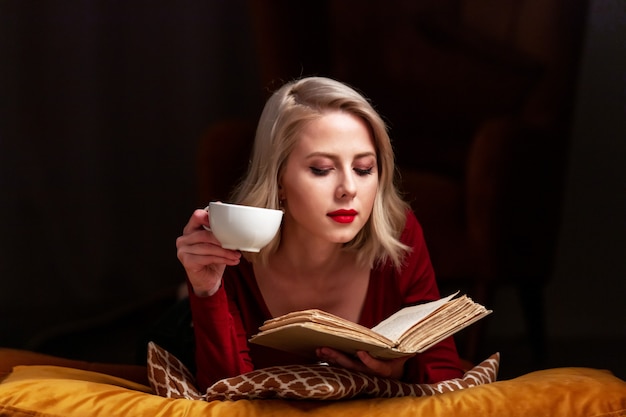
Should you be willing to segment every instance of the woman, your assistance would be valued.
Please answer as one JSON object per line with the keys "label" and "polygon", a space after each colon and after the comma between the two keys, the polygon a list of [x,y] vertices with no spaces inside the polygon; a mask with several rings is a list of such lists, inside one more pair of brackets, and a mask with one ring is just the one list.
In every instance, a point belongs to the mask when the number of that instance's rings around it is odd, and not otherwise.
{"label": "woman", "polygon": [[[440,298],[420,225],[394,186],[394,156],[384,122],[364,97],[346,85],[327,78],[311,77],[287,83],[269,99],[260,118],[248,173],[233,195],[232,203],[284,210],[283,223],[275,239],[258,254],[245,254],[222,248],[212,233],[202,227],[210,225],[206,211],[196,209],[177,241],[178,257],[187,272],[196,343],[197,380],[202,390],[216,380],[272,365],[301,362],[299,358],[247,343],[264,320],[293,311],[314,308],[322,309],[370,328],[404,306]],[[350,369],[412,382],[429,383],[462,376],[454,341],[450,338],[425,352],[409,359],[379,360],[362,351],[352,357],[322,346],[317,349],[319,360]]]}

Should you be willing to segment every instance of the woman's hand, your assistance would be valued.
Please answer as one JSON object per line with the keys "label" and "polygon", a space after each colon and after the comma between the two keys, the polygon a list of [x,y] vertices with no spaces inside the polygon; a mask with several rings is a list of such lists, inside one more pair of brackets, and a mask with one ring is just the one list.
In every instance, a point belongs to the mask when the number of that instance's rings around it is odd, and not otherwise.
{"label": "woman's hand", "polygon": [[224,249],[211,231],[206,230],[203,226],[210,226],[207,212],[199,209],[194,211],[183,231],[183,235],[177,238],[176,242],[178,258],[184,267],[195,294],[199,296],[209,296],[214,294],[220,287],[224,270],[227,265],[237,265],[240,261],[241,253],[233,250]]}
{"label": "woman's hand", "polygon": [[410,358],[407,357],[385,360],[376,359],[366,352],[362,351],[357,352],[357,358],[351,357],[334,349],[323,347],[317,349],[316,353],[319,359],[332,365],[336,365],[351,370],[382,377],[396,379],[400,380],[404,374],[404,364]]}

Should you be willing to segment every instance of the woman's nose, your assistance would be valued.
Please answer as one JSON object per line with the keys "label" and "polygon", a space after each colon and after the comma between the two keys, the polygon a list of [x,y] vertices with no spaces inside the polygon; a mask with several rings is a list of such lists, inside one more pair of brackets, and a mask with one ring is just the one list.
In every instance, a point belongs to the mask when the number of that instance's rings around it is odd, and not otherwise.
{"label": "woman's nose", "polygon": [[353,173],[349,172],[341,176],[341,180],[337,188],[337,197],[341,199],[346,197],[353,198],[356,194],[356,183]]}

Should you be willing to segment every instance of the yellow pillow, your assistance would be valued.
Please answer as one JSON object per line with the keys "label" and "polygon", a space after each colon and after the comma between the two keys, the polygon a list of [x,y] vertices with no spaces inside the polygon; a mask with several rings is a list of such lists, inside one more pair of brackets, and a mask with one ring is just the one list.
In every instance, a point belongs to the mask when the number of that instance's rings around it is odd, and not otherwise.
{"label": "yellow pillow", "polygon": [[60,380],[58,379],[69,380],[86,381],[112,385],[148,393],[153,393],[150,387],[125,379],[97,372],[72,368],[46,365],[37,365],[35,366],[18,366],[14,367],[12,372],[4,379],[3,383],[10,383],[20,381],[27,381],[51,379]]}
{"label": "yellow pillow", "polygon": [[562,368],[534,372],[511,380],[501,381],[433,396],[383,399],[379,398],[328,402],[276,400],[202,401],[165,398],[145,392],[148,387],[98,373],[67,368],[44,366],[15,367],[15,371],[0,384],[0,416],[29,417],[79,417],[142,416],[150,417],[171,416],[230,416],[234,415],[257,416],[280,415],[311,417],[334,415],[345,417],[360,417],[390,415],[397,417],[412,416],[515,417],[528,416],[607,417],[626,416],[626,383],[606,371],[584,368]]}

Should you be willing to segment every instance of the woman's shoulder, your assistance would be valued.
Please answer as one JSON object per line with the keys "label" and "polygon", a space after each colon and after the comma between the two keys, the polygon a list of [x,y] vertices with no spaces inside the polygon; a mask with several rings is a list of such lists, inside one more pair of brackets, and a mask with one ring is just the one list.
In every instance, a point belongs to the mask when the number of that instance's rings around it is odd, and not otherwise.
{"label": "woman's shoulder", "polygon": [[408,260],[420,253],[425,245],[422,227],[412,210],[407,209],[405,214],[406,218],[400,236],[399,241],[407,247],[404,257],[403,267],[397,268],[389,258],[384,262],[378,265],[378,272],[386,273],[388,271],[395,270],[396,272],[399,270],[404,270]]}
{"label": "woman's shoulder", "polygon": [[[405,224],[401,236],[400,241],[409,247],[400,268],[396,268],[390,262],[386,262],[375,274],[380,277],[385,277],[393,279],[402,296],[407,297],[410,293],[412,297],[417,287],[428,286],[430,282],[434,280],[434,274],[427,249],[422,227],[419,221],[412,210],[407,210]],[[407,302],[406,298],[403,302]]]}
{"label": "woman's shoulder", "polygon": [[417,241],[423,241],[423,231],[422,227],[414,213],[411,209],[406,209],[406,218],[403,230],[401,234],[400,241],[405,244],[412,247]]}

